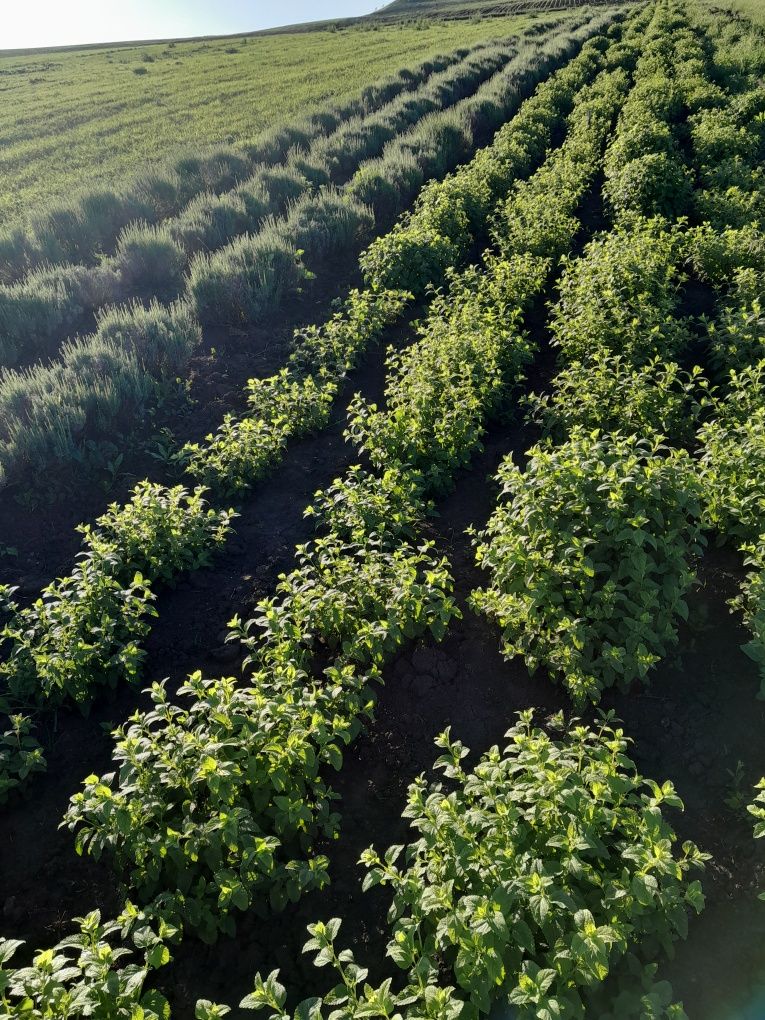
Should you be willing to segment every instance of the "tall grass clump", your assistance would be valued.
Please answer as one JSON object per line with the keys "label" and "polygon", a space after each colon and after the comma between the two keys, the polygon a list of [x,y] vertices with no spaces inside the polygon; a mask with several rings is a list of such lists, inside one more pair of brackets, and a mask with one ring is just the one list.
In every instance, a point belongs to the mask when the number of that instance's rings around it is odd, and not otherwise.
{"label": "tall grass clump", "polygon": [[0,287],[0,364],[9,367],[47,354],[56,348],[62,335],[84,327],[88,316],[97,307],[114,301],[119,297],[120,275],[111,267],[58,266],[35,269],[23,282]]}
{"label": "tall grass clump", "polygon": [[313,147],[307,152],[298,149],[292,150],[288,156],[286,166],[297,171],[303,177],[306,184],[313,188],[317,188],[328,185],[331,180],[330,167],[323,155],[314,151]]}
{"label": "tall grass clump", "polygon": [[183,289],[187,257],[182,247],[177,243],[167,226],[139,222],[126,227],[119,236],[114,266],[120,277],[120,285],[130,293],[151,295],[165,301],[177,298]]}
{"label": "tall grass clump", "polygon": [[0,234],[0,281],[8,283],[21,279],[32,269],[45,263],[93,262],[98,255],[114,251],[120,233],[131,223],[142,220],[154,224],[178,212],[201,190],[223,191],[231,188],[251,172],[252,167],[247,155],[225,147],[216,147],[207,153],[179,156],[151,170],[139,173],[121,189],[94,188],[73,199],[49,203],[30,218],[27,224],[8,228]]}
{"label": "tall grass clump", "polygon": [[267,213],[269,205],[268,195],[262,187],[258,190],[254,187],[246,191],[237,189],[219,196],[209,192],[202,193],[191,202],[180,216],[168,222],[168,229],[172,237],[189,255],[223,246],[239,234],[254,230]]}
{"label": "tall grass clump", "polygon": [[179,302],[167,308],[154,302],[148,309],[139,304],[103,311],[94,334],[64,344],[59,360],[20,371],[0,370],[0,484],[13,479],[21,471],[41,471],[58,462],[69,462],[80,459],[85,439],[130,424],[157,392],[158,380],[172,378],[182,371],[202,335],[189,304]]}
{"label": "tall grass clump", "polygon": [[189,294],[199,317],[203,322],[221,321],[238,324],[255,321],[261,318],[287,295],[298,287],[305,276],[295,247],[285,236],[283,228],[270,221],[256,236],[246,235],[238,238],[225,248],[211,255],[200,254],[192,262],[188,279]]}
{"label": "tall grass clump", "polygon": [[372,229],[374,222],[374,213],[370,208],[351,196],[347,196],[337,189],[331,188],[322,189],[317,195],[306,195],[291,207],[283,229],[297,249],[304,251],[309,261],[337,253],[351,246],[355,247]]}
{"label": "tall grass clump", "polygon": [[154,300],[147,308],[137,301],[123,306],[102,309],[98,316],[96,334],[100,341],[117,344],[122,349],[136,355],[143,370],[158,378],[172,377],[184,369],[191,355],[201,341],[201,330],[189,302],[179,301],[167,307]]}
{"label": "tall grass clump", "polygon": [[277,167],[261,167],[258,177],[260,182],[268,195],[272,213],[279,214],[285,211],[290,202],[297,200],[303,193],[305,189],[305,179],[302,173],[294,166],[279,166]]}

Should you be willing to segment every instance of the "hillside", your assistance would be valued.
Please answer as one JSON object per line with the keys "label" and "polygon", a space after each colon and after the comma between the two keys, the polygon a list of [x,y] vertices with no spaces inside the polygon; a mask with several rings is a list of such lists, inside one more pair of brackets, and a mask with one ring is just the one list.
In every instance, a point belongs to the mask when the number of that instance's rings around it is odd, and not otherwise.
{"label": "hillside", "polygon": [[320,30],[262,36],[59,51],[0,57],[0,224],[38,207],[42,203],[98,182],[107,184],[183,150],[222,143],[242,145],[273,126],[309,115],[327,104],[342,103],[379,78],[423,60],[473,43],[512,35],[527,25],[527,19],[500,18],[470,25],[434,20],[425,27],[385,26],[369,32],[362,25],[341,32]]}
{"label": "hillside", "polygon": [[[512,14],[560,10],[581,5],[580,0],[392,0],[392,2],[368,17],[380,21],[389,21],[401,19],[439,18],[454,19],[466,19],[478,17],[503,17]],[[595,6],[607,0],[592,0]]]}

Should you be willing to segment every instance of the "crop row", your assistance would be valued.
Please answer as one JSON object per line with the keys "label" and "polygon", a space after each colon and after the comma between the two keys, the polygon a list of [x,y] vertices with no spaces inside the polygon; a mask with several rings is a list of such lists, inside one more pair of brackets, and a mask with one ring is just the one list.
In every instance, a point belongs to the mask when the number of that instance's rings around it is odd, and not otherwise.
{"label": "crop row", "polygon": [[[162,687],[154,687],[155,710],[136,714],[116,735],[119,776],[89,777],[82,792],[74,797],[65,822],[78,831],[78,848],[99,855],[107,850],[143,900],[209,938],[232,929],[232,910],[255,907],[267,894],[275,908],[326,880],[326,860],[313,850],[313,839],[334,834],[339,820],[331,810],[333,796],[322,781],[321,764],[341,766],[343,745],[351,740],[374,703],[370,684],[382,664],[403,641],[427,628],[440,637],[454,612],[447,569],[417,537],[427,498],[439,492],[472,452],[496,403],[500,386],[515,382],[528,344],[519,329],[519,313],[541,286],[560,242],[557,224],[546,246],[530,216],[530,240],[537,254],[521,250],[520,232],[503,272],[496,256],[484,286],[470,268],[453,285],[452,302],[435,302],[410,358],[391,366],[389,389],[397,394],[361,442],[365,447],[371,433],[387,435],[405,410],[418,439],[416,460],[406,442],[393,440],[368,473],[357,466],[318,498],[311,509],[323,528],[321,537],[298,551],[298,564],[249,623],[234,622],[234,633],[248,651],[252,687],[194,676],[185,690],[190,706],[173,706]],[[564,164],[587,165],[587,178],[596,175],[602,145],[625,90],[625,74],[606,70],[591,88],[583,88],[566,142],[540,170],[535,202],[558,194]],[[442,384],[423,391],[422,362]],[[520,213],[531,192],[521,187],[517,197]],[[433,462],[441,468],[433,477],[420,468]],[[444,423],[451,425],[449,447],[443,447]],[[462,376],[448,367],[460,360]],[[357,438],[353,416],[348,435]]]}
{"label": "crop row", "polygon": [[[170,354],[191,353],[194,338],[199,336],[195,315],[184,302],[167,308],[130,306],[106,314],[107,327],[116,315],[122,324],[128,344],[114,344],[100,327],[94,336],[66,343],[59,360],[20,372],[5,372],[0,379],[0,468],[6,471],[44,467],[57,460],[67,463],[76,459],[84,436],[96,436],[139,412],[156,394],[157,387],[152,369],[170,366],[166,379],[175,379],[178,363]],[[205,262],[206,269],[195,276],[192,285],[204,307],[216,309],[226,319],[225,308],[250,317],[276,305],[289,289],[298,285],[303,276],[292,242],[286,243],[282,227],[271,226],[256,236],[243,238]],[[316,257],[349,241],[363,224],[369,224],[369,212],[352,197],[326,191],[291,209],[290,227],[300,238],[304,248]],[[552,36],[509,63],[498,82],[484,85],[494,113],[511,114],[532,85],[578,48],[582,41],[604,23],[603,18],[590,21],[570,35]],[[449,150],[455,159],[463,144],[448,127],[444,133],[434,132],[418,153],[427,167],[439,174],[438,161]],[[182,326],[178,337],[173,326],[176,317]]]}
{"label": "crop row", "polygon": [[406,103],[407,97],[441,72],[486,47],[482,45],[440,55],[365,87],[357,98],[341,106],[329,106],[300,121],[273,126],[242,149],[218,147],[200,156],[183,155],[142,173],[116,190],[96,188],[60,205],[43,210],[22,227],[7,228],[0,237],[0,280],[4,283],[14,282],[38,265],[66,262],[95,262],[100,254],[114,252],[120,232],[131,223],[157,224],[182,213],[184,208],[194,204],[199,196],[219,196],[232,191],[249,178],[254,185],[260,172],[264,174],[263,184],[268,186],[272,167],[276,179],[282,173],[286,184],[297,175],[277,166],[300,158],[310,146],[343,130],[346,123],[358,124],[398,98]]}
{"label": "crop row", "polygon": [[[439,637],[454,612],[447,568],[418,537],[418,521],[427,508],[427,496],[448,484],[448,474],[464,463],[497,399],[503,347],[509,343],[525,350],[517,309],[537,290],[560,245],[560,225],[551,230],[549,250],[529,216],[530,253],[517,230],[507,262],[520,272],[498,271],[499,255],[487,260],[495,281],[485,293],[471,268],[453,283],[455,303],[435,302],[416,348],[434,364],[445,363],[468,350],[460,338],[466,323],[478,319],[494,339],[488,344],[479,328],[472,333],[475,368],[457,400],[444,403],[460,440],[440,451],[442,430],[419,432],[422,463],[437,459],[443,467],[438,477],[428,481],[399,446],[372,475],[357,467],[318,498],[313,508],[324,533],[314,542],[298,550],[298,568],[281,580],[275,599],[264,602],[257,619],[234,629],[249,651],[251,673],[247,686],[192,677],[186,690],[190,706],[173,705],[160,685],[153,688],[155,710],[137,714],[117,737],[121,777],[92,777],[73,801],[68,821],[78,828],[81,847],[97,853],[107,849],[128,869],[143,898],[159,895],[153,906],[210,936],[231,924],[230,911],[251,904],[254,893],[269,891],[275,906],[324,880],[325,861],[311,849],[317,834],[334,832],[338,821],[331,809],[333,797],[319,773],[321,762],[340,767],[343,745],[352,739],[374,702],[370,685],[385,658],[404,640],[428,627]],[[577,104],[566,143],[541,169],[538,188],[517,191],[519,215],[531,199],[551,201],[563,179],[591,179],[598,167],[599,151],[627,84],[624,73],[607,69]],[[395,366],[391,382],[400,397],[388,416],[391,421],[401,414],[406,392],[412,395],[412,411],[422,420],[436,420],[402,366]],[[584,165],[589,157],[587,174],[564,171],[566,162]],[[477,363],[488,353],[498,369],[482,372]],[[388,425],[378,416],[376,432],[389,433]],[[430,401],[438,405],[443,395],[431,388]],[[509,332],[497,311],[516,324]],[[408,364],[416,384],[417,359]],[[173,791],[195,792],[181,801]],[[509,362],[509,383],[519,366]]]}
{"label": "crop row", "polygon": [[[448,272],[464,261],[471,248],[485,236],[488,219],[512,181],[523,178],[539,163],[574,95],[595,71],[597,49],[588,43],[582,56],[546,82],[499,134],[492,145],[442,184],[431,185],[413,216],[374,243],[361,258],[368,289],[350,297],[345,313],[337,316],[324,329],[300,331],[285,374],[249,383],[249,413],[243,417],[227,416],[219,430],[202,444],[190,444],[181,453],[190,475],[219,491],[239,490],[251,484],[273,460],[284,437],[321,425],[345,375],[354,365],[370,339],[370,332],[358,326],[362,309],[390,302],[389,323],[404,306],[405,288],[421,296],[427,287],[440,287],[449,282]],[[423,223],[429,219],[428,232],[441,229],[440,255],[423,263],[420,248]],[[388,270],[393,258],[392,249],[400,253],[394,277]],[[466,207],[474,209],[472,222],[460,212]],[[275,424],[279,431],[275,442],[269,439]],[[438,219],[437,208],[452,210]]]}
{"label": "crop row", "polygon": [[702,548],[702,489],[693,458],[683,449],[671,449],[661,439],[692,440],[694,428],[709,402],[709,387],[699,367],[685,372],[678,362],[693,339],[689,323],[677,315],[689,240],[685,221],[673,226],[664,216],[689,214],[693,195],[689,186],[683,204],[676,187],[665,188],[662,181],[689,176],[676,138],[690,94],[699,105],[717,102],[716,90],[705,90],[699,42],[678,10],[665,6],[659,10],[636,71],[636,82],[607,155],[604,194],[618,223],[612,231],[592,240],[581,258],[567,264],[550,322],[561,369],[550,394],[531,400],[533,412],[553,437],[532,448],[523,471],[509,458],[498,473],[504,499],[479,541],[478,560],[490,571],[491,583],[474,595],[474,604],[499,622],[506,656],[523,655],[531,670],[543,666],[561,680],[577,702],[598,701],[604,688],[641,680],[677,639],[677,619],[688,615],[685,596],[693,579],[691,564]]}
{"label": "crop row", "polygon": [[[97,265],[45,265],[21,282],[0,288],[0,331],[3,337],[0,361],[10,367],[20,360],[27,363],[55,352],[66,333],[85,326],[100,309],[135,298],[167,300],[178,297],[184,289],[184,276],[196,254],[222,248],[239,236],[255,232],[266,223],[275,237],[273,218],[288,215],[283,231],[284,239],[296,235],[290,254],[294,263],[294,248],[301,248],[301,223],[312,209],[311,219],[322,221],[321,206],[312,201],[316,189],[329,188],[325,199],[335,196],[330,184],[349,176],[367,156],[378,154],[391,139],[408,130],[432,112],[452,107],[505,65],[523,44],[522,40],[478,48],[447,69],[432,75],[416,90],[405,93],[380,108],[373,116],[346,121],[332,135],[323,135],[302,154],[295,154],[287,167],[260,167],[255,173],[224,194],[202,193],[179,215],[157,225],[140,221],[127,224],[119,234],[114,258],[101,260]],[[198,267],[191,276],[202,274]]]}
{"label": "crop row", "polygon": [[[499,620],[505,655],[522,654],[532,670],[542,665],[562,680],[576,700],[599,700],[602,688],[643,678],[677,636],[677,617],[688,617],[684,599],[705,530],[738,545],[750,570],[731,606],[742,612],[753,638],[744,648],[765,673],[765,371],[762,309],[765,250],[760,217],[763,134],[761,62],[738,63],[722,42],[708,50],[676,11],[665,24],[656,46],[649,41],[607,161],[605,194],[618,224],[612,233],[593,240],[582,258],[566,268],[551,325],[562,367],[550,394],[531,398],[532,414],[552,438],[530,450],[524,471],[508,460],[499,472],[504,499],[480,539],[477,558],[492,573],[489,587],[474,594],[473,604]],[[718,294],[716,317],[696,323],[679,316],[681,290],[688,267]],[[755,836],[765,836],[765,783],[750,808],[757,821]],[[699,333],[713,386],[698,365],[685,372],[679,363],[698,353]]]}
{"label": "crop row", "polygon": [[[368,682],[400,641],[428,626],[439,636],[454,611],[447,566],[417,544],[418,519],[478,442],[484,421],[520,374],[530,348],[520,329],[520,313],[577,231],[574,212],[599,167],[601,147],[629,79],[606,51],[606,69],[591,89],[585,87],[570,119],[568,138],[526,185],[513,190],[497,223],[497,252],[485,258],[486,279],[471,268],[451,278],[452,301],[436,300],[415,348],[390,364],[387,412],[358,405],[350,434],[372,453],[373,474],[354,468],[312,507],[324,531],[316,542],[299,550],[299,566],[261,608],[259,618],[235,629],[250,652],[253,686],[191,677],[189,709],[171,705],[161,687],[154,687],[155,711],[137,715],[118,736],[119,779],[90,777],[67,817],[91,852],[108,848],[147,897],[169,872],[181,894],[154,900],[160,927],[169,938],[175,916],[207,933],[262,885],[275,890],[273,907],[324,880],[324,859],[310,853],[312,831],[336,832],[331,793],[321,780],[316,759],[339,768],[343,747],[373,706]],[[336,951],[339,921],[311,926],[310,951],[336,971],[339,983],[329,996],[301,1004],[294,1017],[383,1017],[477,1017],[503,989],[521,1017],[582,1017],[597,1008],[600,1015],[683,1017],[639,958],[644,940],[655,936],[664,947],[686,931],[686,909],[703,907],[701,887],[684,876],[705,859],[690,843],[675,857],[675,838],[660,808],[681,806],[671,786],[644,780],[625,757],[627,743],[619,729],[572,725],[558,740],[534,725],[528,712],[509,733],[510,747],[491,750],[469,774],[460,764],[467,751],[446,734],[439,740],[451,793],[415,782],[406,812],[421,837],[407,851],[407,868],[399,866],[402,848],[364,855],[369,885],[388,884],[394,891],[390,955],[407,976],[405,989],[389,980],[373,988],[351,954]],[[112,996],[131,1006],[140,1000],[147,970],[162,963],[161,939],[132,907],[119,924],[141,930],[137,943],[147,956],[129,992],[122,971],[109,970]],[[273,974],[257,983],[244,1008],[270,1008],[272,1017],[287,1020],[286,993]],[[594,999],[604,977],[620,966],[634,978],[608,1005]],[[107,975],[75,966],[59,983],[98,994]],[[35,969],[9,973],[16,1001],[34,987]],[[294,705],[307,697],[316,729],[307,742]],[[90,917],[91,945],[103,947],[111,928]],[[563,195],[561,213],[540,218],[531,214]],[[397,424],[408,411],[413,422],[414,444]],[[203,1002],[199,1017],[221,1016],[225,1009]],[[150,992],[144,1003],[149,1017],[164,1008]],[[443,428],[432,404],[443,405],[451,428]],[[442,984],[445,961],[459,990]],[[281,730],[283,712],[293,725]]]}
{"label": "crop row", "polygon": [[[343,377],[369,343],[398,315],[406,296],[372,284],[366,292],[351,294],[344,311],[323,326],[300,331],[288,371],[249,385],[253,416],[237,421],[230,418],[208,443],[186,451],[191,471],[220,490],[241,491],[279,460],[289,439],[322,424]],[[40,702],[43,690],[77,691],[83,704],[94,695],[103,664],[123,659],[132,628],[147,630],[153,594],[149,586],[156,576],[142,571],[142,563],[111,557],[120,576],[141,576],[142,598],[124,601],[125,619],[106,617],[110,625],[99,630],[99,640],[93,641],[92,622],[99,617],[99,588],[91,583],[88,572],[62,579],[44,592],[41,599],[21,615],[13,612],[5,629],[6,685],[15,693],[11,703],[12,723],[5,736],[6,786],[15,784],[27,772],[29,762],[41,768],[40,756],[19,706],[25,694],[14,678],[17,664],[32,657],[37,669],[38,695],[31,700]],[[540,89],[496,140],[498,159],[505,152],[516,158],[504,160],[506,188],[517,172],[541,157],[562,114],[571,104],[578,88],[594,75],[605,40],[589,43],[582,54]],[[464,176],[464,191],[486,187],[479,168]],[[48,658],[32,649],[58,647],[58,654],[51,662],[56,679],[47,675]],[[131,658],[136,676],[140,660],[138,633],[133,638]],[[171,556],[160,580],[170,581],[174,572]],[[152,490],[157,501],[166,499],[168,490],[158,486]],[[169,490],[171,499],[186,500],[184,489]],[[161,525],[161,515],[147,514],[147,519]],[[194,513],[185,518],[193,533]],[[135,515],[127,513],[128,526],[133,527]],[[134,498],[141,502],[140,487]]]}

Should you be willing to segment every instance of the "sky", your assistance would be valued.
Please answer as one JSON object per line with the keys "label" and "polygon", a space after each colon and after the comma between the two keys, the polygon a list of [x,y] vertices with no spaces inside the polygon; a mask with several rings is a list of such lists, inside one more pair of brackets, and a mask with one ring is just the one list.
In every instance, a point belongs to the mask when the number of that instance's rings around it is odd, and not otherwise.
{"label": "sky", "polygon": [[235,33],[301,22],[366,14],[383,5],[384,0],[0,0],[0,49],[42,47],[85,43]]}

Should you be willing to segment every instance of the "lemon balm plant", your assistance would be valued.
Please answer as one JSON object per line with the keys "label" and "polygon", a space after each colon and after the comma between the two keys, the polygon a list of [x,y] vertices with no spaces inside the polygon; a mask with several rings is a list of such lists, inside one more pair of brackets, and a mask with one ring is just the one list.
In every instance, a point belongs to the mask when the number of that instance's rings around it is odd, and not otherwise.
{"label": "lemon balm plant", "polygon": [[[212,942],[220,931],[233,934],[235,910],[278,908],[327,882],[327,863],[320,841],[334,837],[339,823],[326,771],[341,767],[344,749],[358,734],[373,710],[380,665],[407,639],[428,631],[440,638],[456,610],[448,566],[426,543],[407,537],[422,511],[417,481],[388,475],[384,482],[355,470],[316,498],[325,534],[297,550],[296,569],[281,577],[274,597],[263,602],[251,622],[232,621],[233,633],[247,649],[248,682],[192,676],[173,704],[162,685],[152,686],[153,710],[137,713],[115,733],[117,770],[104,776],[90,775],[71,803],[63,823],[77,831],[76,848],[97,858],[107,853],[140,899]],[[384,490],[389,511],[372,497]]]}
{"label": "lemon balm plant", "polygon": [[[45,764],[42,747],[32,733],[32,721],[28,716],[18,713],[5,716],[0,715],[4,731],[0,731],[0,804],[4,803],[11,792],[21,787],[32,773],[44,770]],[[0,710],[2,710],[2,700],[0,700]]]}
{"label": "lemon balm plant", "polygon": [[684,281],[684,233],[682,226],[674,227],[659,216],[649,220],[637,219],[608,233],[596,236],[587,246],[581,259],[568,260],[559,286],[560,296],[551,320],[554,342],[564,363],[577,359],[583,360],[602,350],[618,353],[635,366],[643,365],[657,357],[665,359],[676,357],[687,347],[691,337],[686,323],[677,316],[680,288]]}
{"label": "lemon balm plant", "polygon": [[179,573],[195,570],[209,565],[215,552],[222,547],[231,531],[232,521],[238,516],[232,509],[218,511],[207,505],[205,488],[198,487],[190,491],[181,486],[167,487],[144,480],[135,487],[128,502],[123,507],[113,503],[106,513],[97,519],[94,526],[82,524],[78,529],[84,536],[86,546],[93,555],[109,559],[129,572],[139,571],[156,582],[171,584]]}
{"label": "lemon balm plant", "polygon": [[237,492],[247,488],[279,460],[289,440],[325,425],[333,401],[348,371],[355,366],[361,354],[402,311],[410,298],[406,293],[397,291],[361,292],[354,290],[349,295],[342,309],[320,326],[312,325],[295,331],[293,351],[285,368],[275,375],[264,379],[254,378],[248,384],[248,414],[239,418],[229,414],[215,433],[207,436],[204,443],[186,444],[180,455],[190,475],[219,490]]}
{"label": "lemon balm plant", "polygon": [[744,557],[744,564],[749,570],[741,585],[739,593],[730,603],[732,608],[741,612],[752,637],[742,648],[759,665],[763,692],[765,688],[765,485],[762,478],[765,465],[765,361],[759,361],[738,372],[734,369],[729,372],[727,394],[716,400],[710,420],[703,425],[698,434],[701,446],[699,460],[705,525],[716,532],[720,541],[734,540]]}
{"label": "lemon balm plant", "polygon": [[201,488],[190,494],[181,486],[170,488],[146,482],[136,486],[131,499],[122,509],[114,505],[93,526],[80,528],[85,537],[85,551],[71,575],[54,581],[32,605],[20,610],[14,607],[0,635],[6,656],[0,667],[0,681],[12,699],[27,700],[41,705],[58,704],[65,696],[84,706],[91,702],[97,688],[137,679],[143,655],[140,642],[150,629],[150,618],[155,615],[153,583],[169,583],[179,571],[193,569],[209,562],[211,553],[226,541],[234,512],[208,509]]}
{"label": "lemon balm plant", "polygon": [[144,657],[142,639],[148,634],[154,615],[154,586],[172,583],[179,572],[208,565],[215,551],[223,545],[231,529],[234,511],[208,508],[202,488],[190,492],[181,486],[169,488],[144,481],[135,487],[130,500],[122,508],[114,504],[91,526],[81,526],[86,548],[71,574],[50,583],[35,602],[22,609],[14,602],[12,589],[0,588],[0,648],[4,653],[0,674],[0,799],[21,785],[30,774],[45,769],[43,749],[35,736],[31,713],[53,709],[69,699],[86,711],[101,688],[138,680]]}
{"label": "lemon balm plant", "polygon": [[[590,728],[573,720],[564,733],[553,736],[535,723],[529,710],[507,734],[507,747],[490,749],[471,772],[462,764],[469,751],[447,731],[436,740],[444,753],[436,763],[447,783],[428,784],[422,776],[410,787],[405,814],[416,834],[413,843],[361,855],[368,872],[363,887],[386,886],[393,894],[387,955],[405,975],[405,984],[387,979],[374,988],[350,950],[335,949],[340,920],[312,925],[306,951],[316,953],[315,965],[332,968],[338,983],[326,996],[307,999],[291,1013],[277,973],[256,980],[253,993],[242,1002],[243,1008],[270,1009],[269,1020],[380,1018],[403,1020],[478,1020],[501,997],[512,1003],[517,1020],[583,1020],[588,1016],[685,1018],[681,1005],[672,1003],[668,985],[654,983],[655,961],[687,933],[688,912],[704,908],[701,884],[690,875],[708,859],[693,843],[678,844],[663,811],[683,808],[671,783],[643,779],[628,756],[629,742],[610,716]],[[610,1000],[601,994],[606,977],[613,981]],[[559,716],[551,728],[563,726]]]}
{"label": "lemon balm plant", "polygon": [[506,396],[511,383],[518,383],[534,349],[520,326],[523,310],[544,285],[548,264],[540,258],[517,256],[507,261],[488,255],[485,270],[477,267],[449,275],[449,291],[434,300],[418,341],[402,353],[390,352],[387,360],[386,407],[382,410],[357,395],[350,407],[349,434],[359,449],[365,451],[377,468],[390,464],[408,465],[423,473],[434,490],[450,486],[455,469],[465,464],[482,438],[488,416]]}
{"label": "lemon balm plant", "polygon": [[490,574],[490,585],[473,593],[473,606],[499,622],[505,656],[522,655],[532,671],[542,665],[559,678],[577,703],[599,700],[603,688],[644,679],[652,666],[677,639],[677,619],[688,615],[684,597],[693,579],[691,562],[702,546],[698,484],[690,457],[683,451],[669,449],[657,438],[601,434],[576,427],[563,445],[543,443],[531,448],[525,471],[508,458],[498,472],[504,499],[477,540],[477,560]]}
{"label": "lemon balm plant", "polygon": [[49,1020],[66,1017],[93,1017],[97,1020],[166,1020],[169,1016],[169,1003],[158,991],[144,988],[149,974],[170,961],[170,955],[165,942],[174,936],[173,928],[163,921],[153,927],[129,902],[118,920],[103,921],[99,910],[73,920],[79,930],[50,949],[37,952],[29,966],[13,967],[10,962],[24,943],[0,938],[0,1005],[4,1019]]}
{"label": "lemon balm plant", "polygon": [[705,523],[725,537],[734,537],[750,542],[756,540],[762,530],[765,511],[765,484],[763,472],[765,468],[765,360],[737,372],[733,369],[729,374],[727,394],[716,401],[710,419],[698,432],[701,447],[700,464],[705,510]]}
{"label": "lemon balm plant", "polygon": [[658,433],[675,443],[691,445],[704,408],[710,404],[710,386],[698,365],[686,372],[677,362],[655,358],[636,368],[623,356],[604,348],[595,350],[588,357],[570,362],[554,379],[551,392],[531,395],[528,399],[531,419],[542,426],[545,433],[561,439],[577,425],[589,430],[613,431],[619,429],[645,436]]}

